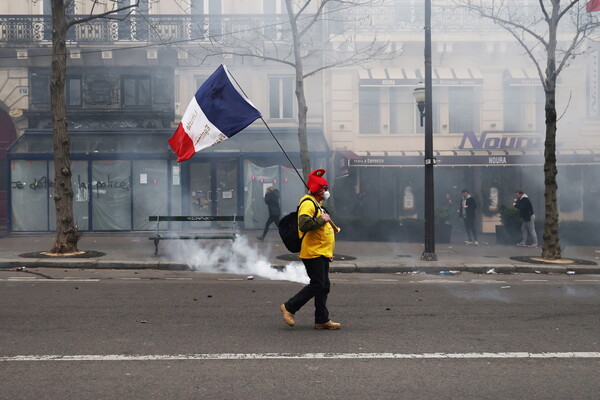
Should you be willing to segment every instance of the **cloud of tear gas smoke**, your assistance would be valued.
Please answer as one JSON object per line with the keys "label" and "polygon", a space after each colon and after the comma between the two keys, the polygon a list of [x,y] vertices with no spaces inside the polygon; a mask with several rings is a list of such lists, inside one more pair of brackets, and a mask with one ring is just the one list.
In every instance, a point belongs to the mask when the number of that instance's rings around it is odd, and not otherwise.
{"label": "cloud of tear gas smoke", "polygon": [[229,273],[247,275],[255,275],[272,280],[284,280],[307,284],[309,279],[301,262],[288,263],[282,271],[272,268],[265,254],[261,254],[256,247],[250,246],[246,237],[241,236],[232,242],[221,242],[217,247],[201,242],[176,241],[168,251],[170,257],[186,263],[193,271],[214,273]]}

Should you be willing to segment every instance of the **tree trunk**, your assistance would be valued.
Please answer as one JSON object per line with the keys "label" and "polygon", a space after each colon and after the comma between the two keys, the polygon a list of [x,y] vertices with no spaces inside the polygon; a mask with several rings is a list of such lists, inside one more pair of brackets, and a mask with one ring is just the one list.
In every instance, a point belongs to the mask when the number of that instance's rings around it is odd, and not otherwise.
{"label": "tree trunk", "polygon": [[546,101],[545,105],[546,117],[546,135],[544,155],[545,159],[544,166],[544,177],[545,189],[544,193],[545,205],[545,217],[543,238],[542,257],[545,259],[561,259],[561,249],[559,243],[558,227],[559,225],[559,214],[556,195],[558,186],[556,178],[557,174],[556,157],[556,124],[557,116],[555,104],[555,91],[546,91]]}
{"label": "tree trunk", "polygon": [[555,99],[556,87],[556,51],[557,41],[556,36],[559,19],[558,18],[558,7],[555,5],[549,24],[549,38],[547,52],[547,59],[546,78],[544,87],[545,91],[545,111],[546,133],[544,155],[544,177],[545,189],[544,193],[545,205],[545,213],[542,254],[542,259],[561,259],[561,249],[559,243],[558,229],[559,223],[559,214],[557,204],[557,186],[556,146],[557,116]]}
{"label": "tree trunk", "polygon": [[294,13],[292,0],[285,0],[291,27],[293,46],[295,61],[296,82],[295,92],[298,103],[298,117],[299,121],[298,132],[298,136],[302,170],[305,181],[307,183],[308,175],[311,171],[307,135],[307,113],[308,109],[306,102],[304,87],[304,83],[303,64],[300,49],[300,40],[297,23]]}
{"label": "tree trunk", "polygon": [[54,183],[54,199],[56,211],[56,232],[55,241],[50,253],[69,253],[77,251],[77,243],[80,236],[74,223],[73,212],[73,194],[71,176],[70,142],[67,130],[67,121],[65,101],[65,81],[67,57],[66,46],[66,35],[68,27],[66,16],[64,0],[52,0],[52,11],[53,23],[52,40],[53,46],[50,87],[52,119],[55,176]]}

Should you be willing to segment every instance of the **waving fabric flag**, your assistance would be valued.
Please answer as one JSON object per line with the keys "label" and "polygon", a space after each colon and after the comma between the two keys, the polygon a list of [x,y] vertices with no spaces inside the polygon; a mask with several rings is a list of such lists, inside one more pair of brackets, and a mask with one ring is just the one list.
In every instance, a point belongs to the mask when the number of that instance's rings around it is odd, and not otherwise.
{"label": "waving fabric flag", "polygon": [[178,163],[191,158],[196,152],[219,143],[241,131],[257,119],[261,117],[261,113],[233,85],[228,71],[225,65],[221,65],[201,86],[188,106],[177,129],[169,141],[170,146],[178,156]]}
{"label": "waving fabric flag", "polygon": [[591,0],[586,4],[586,8],[587,12],[596,12],[600,11],[600,0]]}

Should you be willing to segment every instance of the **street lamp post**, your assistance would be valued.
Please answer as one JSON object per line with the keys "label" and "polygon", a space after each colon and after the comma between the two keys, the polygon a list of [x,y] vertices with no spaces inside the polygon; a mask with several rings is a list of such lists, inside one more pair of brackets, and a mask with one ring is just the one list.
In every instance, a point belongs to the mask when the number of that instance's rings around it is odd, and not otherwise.
{"label": "street lamp post", "polygon": [[424,250],[421,257],[422,261],[437,261],[437,256],[435,252],[434,213],[434,167],[436,160],[433,156],[433,139],[432,84],[431,37],[431,0],[425,0],[425,47],[424,52],[425,84],[417,87],[414,92],[421,118],[421,126],[423,126],[423,116],[425,120],[425,154],[424,158],[425,168],[425,221]]}

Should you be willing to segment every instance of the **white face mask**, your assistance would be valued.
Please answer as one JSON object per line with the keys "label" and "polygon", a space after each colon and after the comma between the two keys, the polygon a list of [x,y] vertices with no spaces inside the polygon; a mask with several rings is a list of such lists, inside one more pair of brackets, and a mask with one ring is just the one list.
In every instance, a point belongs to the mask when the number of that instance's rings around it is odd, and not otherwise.
{"label": "white face mask", "polygon": [[326,200],[330,197],[330,193],[327,189],[327,191],[323,192],[323,199]]}

